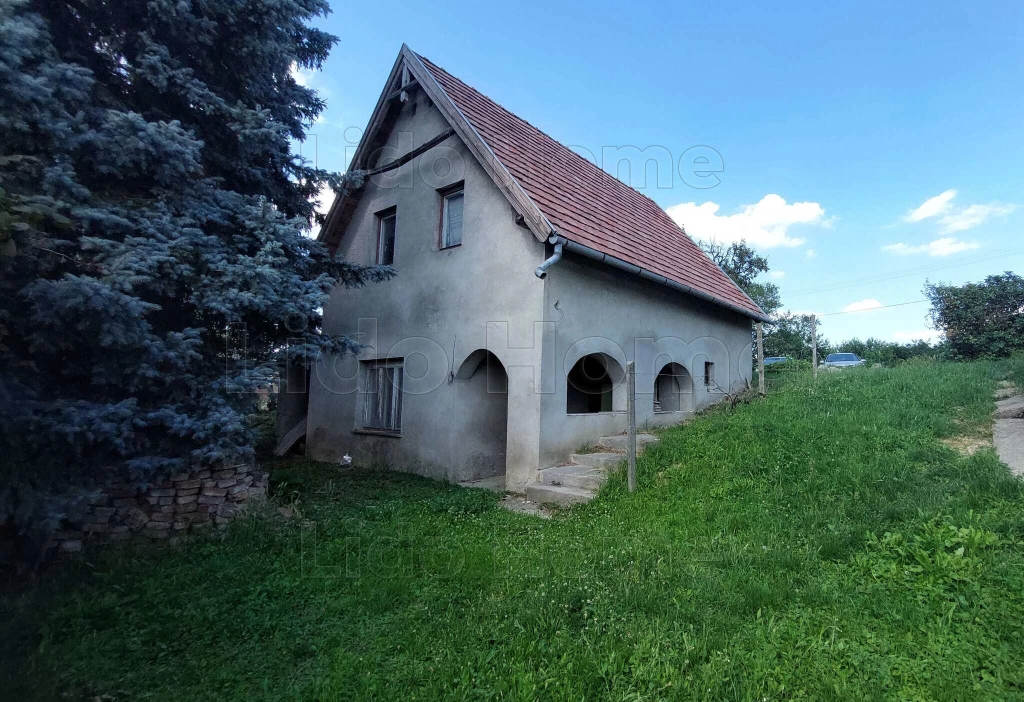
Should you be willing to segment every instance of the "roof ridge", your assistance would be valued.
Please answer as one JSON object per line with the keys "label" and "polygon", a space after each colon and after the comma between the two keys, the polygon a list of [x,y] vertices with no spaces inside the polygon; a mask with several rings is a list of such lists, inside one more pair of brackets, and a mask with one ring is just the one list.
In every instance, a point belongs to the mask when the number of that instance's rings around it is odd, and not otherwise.
{"label": "roof ridge", "polygon": [[445,97],[461,115],[553,229],[571,241],[682,285],[684,289],[757,319],[765,318],[762,310],[702,249],[670,215],[654,200],[425,57],[406,48],[422,64]]}
{"label": "roof ridge", "polygon": [[[443,72],[500,109],[519,122],[521,122],[561,147],[594,170],[598,174],[620,185],[644,199],[663,212],[665,210],[649,196],[635,188],[598,165],[593,163],[545,131],[504,106],[499,102],[445,69],[424,55],[413,52],[420,60]],[[673,221],[681,232],[688,237],[684,227]]]}

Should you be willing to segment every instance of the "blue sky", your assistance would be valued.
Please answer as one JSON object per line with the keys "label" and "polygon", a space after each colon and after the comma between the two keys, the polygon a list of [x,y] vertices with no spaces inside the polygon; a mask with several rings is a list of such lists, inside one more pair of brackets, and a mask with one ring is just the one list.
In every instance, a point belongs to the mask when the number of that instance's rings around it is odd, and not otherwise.
{"label": "blue sky", "polygon": [[[493,9],[481,3],[337,3],[323,27],[341,37],[322,73],[301,77],[323,93],[329,108],[314,129],[319,165],[343,171],[403,42],[560,141],[593,156],[663,206],[696,238],[746,239],[768,257],[787,309],[823,313],[921,300],[925,278],[960,283],[1024,266],[1024,2],[795,2],[565,3],[504,3]],[[901,341],[927,334],[926,303],[824,317],[823,333],[832,340],[868,336]],[[680,178],[678,163],[696,155],[722,161],[717,178]],[[647,154],[663,165],[659,175],[653,164],[640,176]],[[619,158],[625,156],[634,169],[628,179]],[[650,149],[642,155],[621,148]]]}

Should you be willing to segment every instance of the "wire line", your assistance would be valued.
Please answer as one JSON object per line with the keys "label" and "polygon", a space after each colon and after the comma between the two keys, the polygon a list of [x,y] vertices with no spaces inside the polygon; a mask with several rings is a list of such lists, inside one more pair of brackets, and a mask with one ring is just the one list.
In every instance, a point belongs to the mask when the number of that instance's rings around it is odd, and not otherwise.
{"label": "wire line", "polygon": [[918,300],[893,304],[854,310],[847,310],[819,315],[817,316],[822,317],[873,311],[877,310],[923,303],[930,301],[927,299],[921,299],[923,300]]}
{"label": "wire line", "polygon": [[816,287],[800,288],[786,293],[786,297],[796,297],[841,289],[869,283],[882,282],[912,275],[956,268],[993,259],[1003,258],[1024,252],[1024,246],[1016,246],[966,258],[962,258],[954,262],[921,266],[883,274],[850,279]]}

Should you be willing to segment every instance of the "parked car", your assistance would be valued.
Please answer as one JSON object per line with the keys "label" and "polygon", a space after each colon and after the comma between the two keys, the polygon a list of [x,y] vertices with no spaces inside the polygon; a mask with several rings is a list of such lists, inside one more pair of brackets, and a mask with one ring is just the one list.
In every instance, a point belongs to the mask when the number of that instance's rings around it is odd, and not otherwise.
{"label": "parked car", "polygon": [[844,368],[865,366],[866,362],[852,353],[834,353],[828,355],[822,365],[825,369],[836,370]]}
{"label": "parked car", "polygon": [[792,360],[787,356],[776,356],[774,357],[766,357],[764,360],[764,365],[768,366],[779,363],[783,363]]}

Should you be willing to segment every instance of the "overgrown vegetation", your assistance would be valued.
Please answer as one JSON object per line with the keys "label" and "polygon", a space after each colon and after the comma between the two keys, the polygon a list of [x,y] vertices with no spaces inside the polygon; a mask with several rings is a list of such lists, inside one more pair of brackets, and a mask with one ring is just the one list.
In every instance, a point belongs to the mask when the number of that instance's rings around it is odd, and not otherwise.
{"label": "overgrown vegetation", "polygon": [[50,595],[10,596],[3,601],[5,685],[12,699],[351,699],[924,699],[1006,699],[1024,695],[1024,489],[988,449],[965,459],[939,440],[989,426],[994,384],[1010,375],[1024,385],[1024,360],[967,364],[915,363],[900,368],[825,375],[815,385],[794,376],[775,381],[768,399],[708,414],[670,431],[639,460],[640,491],[630,495],[620,474],[591,502],[548,522],[498,509],[495,495],[393,473],[346,471],[330,465],[294,462],[275,469],[276,483],[294,518],[256,517],[235,525],[224,542],[193,542],[177,551],[112,551],[72,569]]}
{"label": "overgrown vegetation", "polygon": [[934,327],[943,331],[948,341],[952,357],[960,360],[987,357],[1005,357],[1024,350],[1024,278],[1009,272],[999,275],[989,276],[982,282],[956,286],[945,284],[928,284],[924,290],[932,305],[930,313]]}
{"label": "overgrown vegetation", "polygon": [[[871,364],[894,366],[906,361],[919,358],[941,360],[949,357],[948,345],[944,344],[933,345],[923,341],[899,343],[870,338],[865,341],[855,338],[837,343],[832,342],[821,334],[820,329],[817,340],[819,361],[834,352],[845,352],[854,353]],[[814,321],[811,315],[798,315],[782,313],[776,316],[774,323],[765,327],[764,347],[766,356],[785,356],[795,360],[812,361],[812,330]],[[816,323],[821,326],[820,319]]]}

